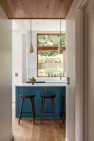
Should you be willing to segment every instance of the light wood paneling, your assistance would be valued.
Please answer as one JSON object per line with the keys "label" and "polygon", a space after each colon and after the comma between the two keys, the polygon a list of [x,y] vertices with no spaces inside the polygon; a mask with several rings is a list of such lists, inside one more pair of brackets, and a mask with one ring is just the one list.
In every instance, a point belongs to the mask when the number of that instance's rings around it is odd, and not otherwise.
{"label": "light wood paneling", "polygon": [[12,118],[13,124],[12,126],[14,137],[15,138],[14,141],[53,141],[51,140],[56,141],[65,141],[65,128],[62,122],[63,121],[57,121],[55,124],[54,121],[50,120],[43,121],[43,124],[40,124],[40,120],[36,120],[36,124],[34,126],[33,123],[30,119],[21,120],[21,125],[18,125],[18,119],[15,118],[15,104],[13,104],[13,116]]}
{"label": "light wood paneling", "polygon": [[71,4],[73,0],[0,0],[0,3],[3,8],[5,11],[9,19],[10,18],[22,18],[26,19],[31,18],[66,18],[67,13]]}

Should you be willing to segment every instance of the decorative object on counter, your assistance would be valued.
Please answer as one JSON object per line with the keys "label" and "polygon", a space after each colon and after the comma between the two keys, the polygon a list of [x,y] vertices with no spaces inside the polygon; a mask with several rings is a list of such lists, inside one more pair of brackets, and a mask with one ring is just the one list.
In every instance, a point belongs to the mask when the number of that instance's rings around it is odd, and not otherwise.
{"label": "decorative object on counter", "polygon": [[31,77],[33,78],[30,78],[30,81],[32,82],[33,86],[36,81],[35,77]]}
{"label": "decorative object on counter", "polygon": [[[46,83],[46,81],[35,81],[34,83]],[[31,81],[26,81],[26,83],[33,83]]]}
{"label": "decorative object on counter", "polygon": [[33,50],[32,39],[32,21],[30,19],[30,31],[29,42],[28,53],[33,53],[34,49]]}

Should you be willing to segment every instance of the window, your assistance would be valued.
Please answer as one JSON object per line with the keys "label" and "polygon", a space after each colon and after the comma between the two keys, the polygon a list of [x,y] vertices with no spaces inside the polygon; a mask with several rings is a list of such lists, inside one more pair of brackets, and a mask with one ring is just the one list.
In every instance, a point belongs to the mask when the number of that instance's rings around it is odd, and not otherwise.
{"label": "window", "polygon": [[[66,38],[65,34],[61,34],[61,38],[60,38],[60,34],[56,34],[58,33],[54,34],[37,34],[37,76],[42,77],[42,76],[47,77],[56,77],[65,76],[66,72],[65,71],[65,65],[64,56],[64,52],[66,49],[65,42]],[[61,39],[61,46],[63,50],[63,52],[62,53],[58,53],[58,48],[60,45],[60,41]]]}

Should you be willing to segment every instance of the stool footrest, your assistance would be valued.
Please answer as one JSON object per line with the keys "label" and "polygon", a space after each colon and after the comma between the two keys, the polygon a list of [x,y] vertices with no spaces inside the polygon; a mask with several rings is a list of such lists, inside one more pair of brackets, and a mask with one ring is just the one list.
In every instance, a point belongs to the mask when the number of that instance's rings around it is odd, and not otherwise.
{"label": "stool footrest", "polygon": [[31,112],[22,112],[22,114],[25,113],[33,113]]}
{"label": "stool footrest", "polygon": [[43,112],[44,114],[49,113],[54,113],[52,112]]}

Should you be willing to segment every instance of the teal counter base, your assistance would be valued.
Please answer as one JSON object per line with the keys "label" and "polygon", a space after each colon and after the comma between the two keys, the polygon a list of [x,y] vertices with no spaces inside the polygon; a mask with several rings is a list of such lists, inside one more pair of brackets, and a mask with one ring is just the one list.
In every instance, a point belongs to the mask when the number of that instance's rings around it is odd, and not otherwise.
{"label": "teal counter base", "polygon": [[[62,112],[63,108],[62,103],[62,97],[63,95],[66,96],[66,89],[65,85],[63,88],[63,86],[57,87],[31,87],[20,86],[16,86],[16,118],[20,117],[19,116],[20,106],[20,99],[19,95],[33,95],[34,93],[35,97],[35,116],[36,118],[40,118],[41,116],[41,99],[40,95],[43,94],[54,94],[56,95],[55,102],[55,110],[56,118],[61,118],[62,116]],[[32,111],[31,107],[31,103],[30,103],[29,99],[27,99],[24,101],[23,108],[23,112],[30,112]],[[53,109],[50,108],[52,108],[51,106],[51,102],[50,100],[46,100],[48,101],[45,101],[45,112],[49,112]],[[32,118],[32,113],[23,113],[22,117],[25,118]],[[45,113],[44,116],[44,118],[52,118],[52,114],[50,113]]]}

